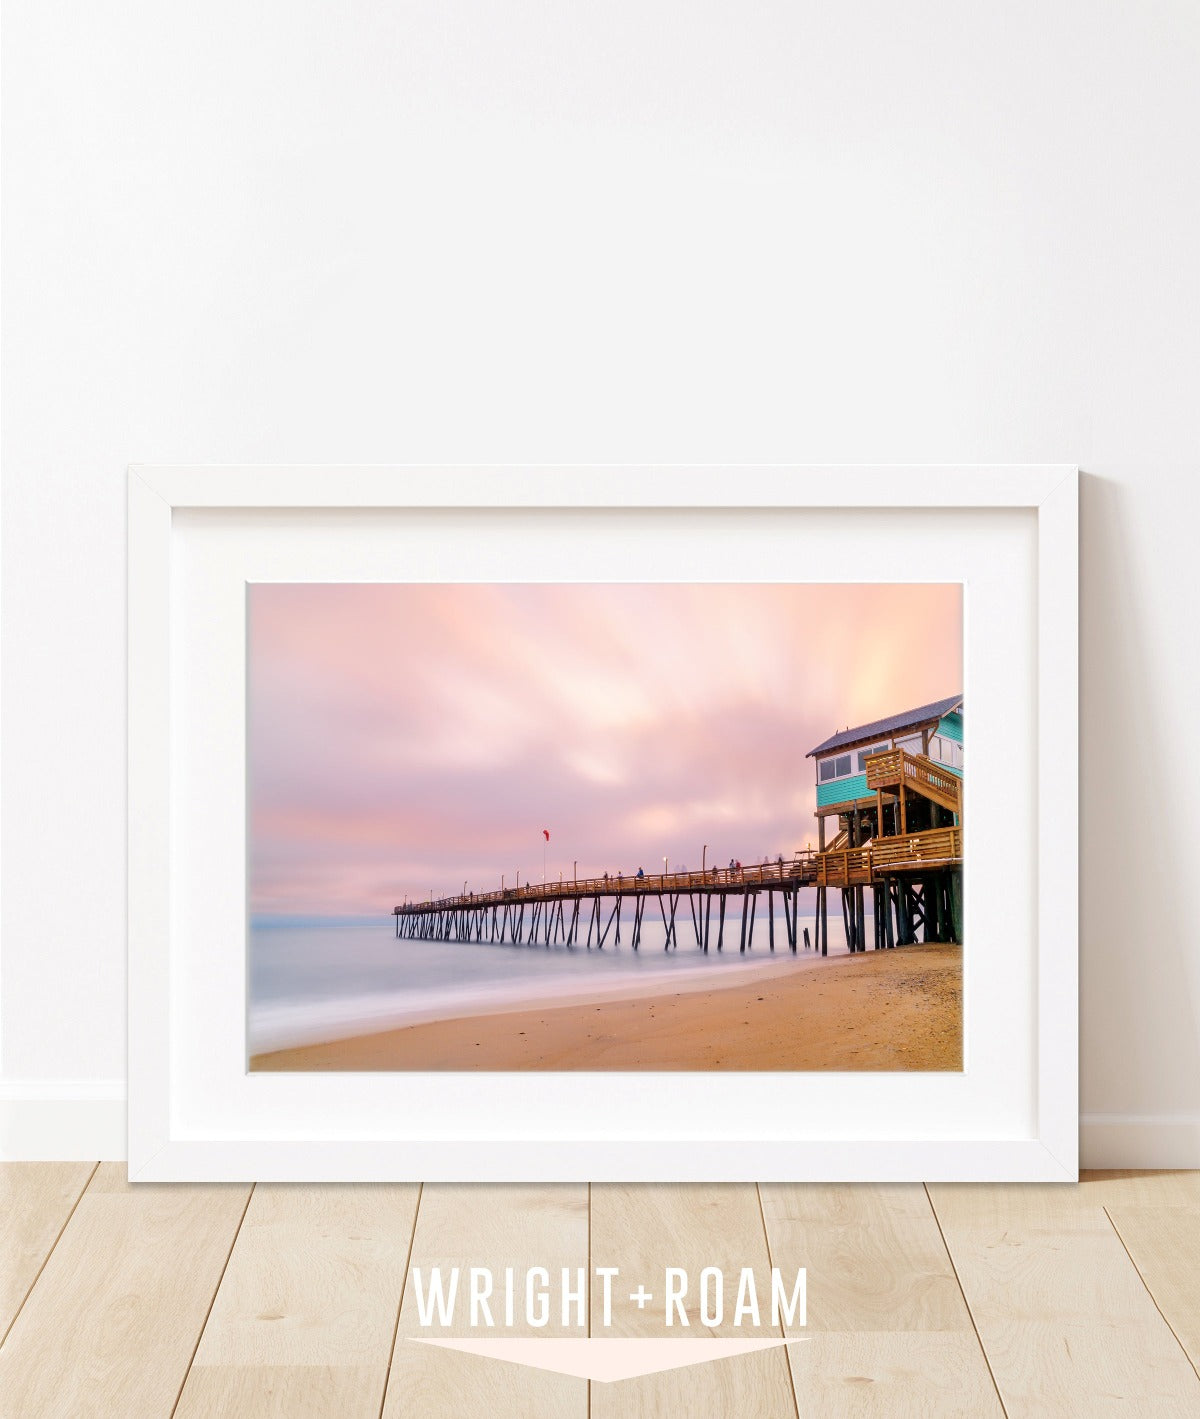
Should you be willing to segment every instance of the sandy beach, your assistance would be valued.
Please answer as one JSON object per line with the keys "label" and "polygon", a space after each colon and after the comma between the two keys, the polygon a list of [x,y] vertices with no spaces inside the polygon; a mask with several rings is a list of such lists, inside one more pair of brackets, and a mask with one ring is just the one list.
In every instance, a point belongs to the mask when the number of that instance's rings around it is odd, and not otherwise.
{"label": "sandy beach", "polygon": [[250,1067],[254,1071],[541,1070],[684,1070],[960,1071],[962,1064],[961,946],[920,945],[811,963],[811,968],[789,970],[787,959],[732,986],[585,1002],[417,1024],[359,1037],[252,1056]]}

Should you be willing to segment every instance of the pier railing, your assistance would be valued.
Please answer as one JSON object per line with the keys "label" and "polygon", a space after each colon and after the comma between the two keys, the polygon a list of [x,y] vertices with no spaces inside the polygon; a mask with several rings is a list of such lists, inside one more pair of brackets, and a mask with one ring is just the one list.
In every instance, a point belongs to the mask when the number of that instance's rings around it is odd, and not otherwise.
{"label": "pier railing", "polygon": [[961,813],[961,798],[962,780],[954,773],[943,768],[925,755],[913,755],[900,748],[895,748],[865,759],[866,785],[870,791],[897,786],[903,784],[956,813]]}
{"label": "pier railing", "polygon": [[849,848],[817,854],[814,885],[821,887],[843,887],[869,885],[881,878],[960,865],[962,861],[962,828],[957,826],[928,830],[894,837],[876,838],[862,848]]}
{"label": "pier railing", "polygon": [[752,893],[762,889],[788,889],[804,886],[845,887],[870,884],[882,877],[959,865],[962,860],[962,828],[957,826],[874,839],[864,847],[801,852],[790,858],[736,867],[642,875],[617,873],[603,876],[534,883],[488,892],[474,892],[404,904],[395,909],[395,915],[423,915],[431,912],[584,898],[695,893]]}
{"label": "pier railing", "polygon": [[506,903],[568,899],[579,897],[672,893],[808,885],[816,881],[816,852],[805,851],[784,859],[735,867],[638,875],[618,873],[594,877],[562,879],[485,892],[474,892],[408,903],[394,910],[401,915],[468,907],[482,907]]}

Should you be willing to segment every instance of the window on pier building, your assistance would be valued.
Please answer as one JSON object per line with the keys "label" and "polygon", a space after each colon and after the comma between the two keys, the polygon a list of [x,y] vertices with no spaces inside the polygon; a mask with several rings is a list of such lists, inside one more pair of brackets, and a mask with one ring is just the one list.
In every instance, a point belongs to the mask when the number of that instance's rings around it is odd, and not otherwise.
{"label": "window on pier building", "polygon": [[858,764],[859,772],[865,772],[866,768],[866,759],[872,756],[886,752],[891,748],[890,742],[884,742],[858,751]]}
{"label": "window on pier building", "polygon": [[819,782],[824,783],[832,780],[849,776],[852,771],[852,757],[849,753],[819,761],[818,768]]}
{"label": "window on pier building", "polygon": [[962,745],[945,736],[935,735],[930,739],[929,757],[948,766],[961,769],[963,765],[963,750]]}
{"label": "window on pier building", "polygon": [[911,754],[920,755],[925,752],[923,736],[919,733],[896,739],[895,747],[906,751]]}

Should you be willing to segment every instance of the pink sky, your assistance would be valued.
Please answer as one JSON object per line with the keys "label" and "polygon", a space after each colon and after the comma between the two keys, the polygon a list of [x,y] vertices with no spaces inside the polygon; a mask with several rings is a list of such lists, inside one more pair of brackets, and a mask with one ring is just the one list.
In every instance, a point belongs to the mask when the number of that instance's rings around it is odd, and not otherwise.
{"label": "pink sky", "polygon": [[404,898],[491,887],[542,878],[542,829],[548,827],[547,876],[589,874],[698,865],[706,842],[709,863],[788,853],[815,839],[813,763],[804,754],[834,731],[961,691],[961,588],[929,585],[506,585],[261,585],[250,588],[250,676],[251,910],[260,913],[334,914],[387,912]]}

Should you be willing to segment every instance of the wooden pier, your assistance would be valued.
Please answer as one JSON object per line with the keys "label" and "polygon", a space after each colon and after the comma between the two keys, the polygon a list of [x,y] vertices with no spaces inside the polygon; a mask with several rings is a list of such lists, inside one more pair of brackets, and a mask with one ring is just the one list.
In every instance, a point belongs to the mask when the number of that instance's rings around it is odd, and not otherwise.
{"label": "wooden pier", "polygon": [[[767,939],[770,951],[776,950],[776,895],[782,904],[784,927],[781,947],[796,953],[801,946],[828,955],[828,891],[840,891],[845,935],[852,951],[866,950],[864,892],[873,893],[875,950],[918,941],[962,940],[962,780],[925,757],[894,749],[866,759],[867,781],[878,809],[874,823],[903,829],[889,834],[869,831],[857,809],[829,847],[797,853],[792,858],[743,866],[640,876],[622,874],[542,883],[405,904],[394,909],[397,938],[448,940],[593,948],[626,941],[636,951],[641,946],[646,913],[663,925],[665,950],[676,949],[681,935],[703,953],[735,943],[740,953],[753,948],[759,900],[764,895]],[[816,889],[815,942],[799,924],[799,889]],[[906,831],[913,796],[926,805],[925,818],[953,817],[952,824]]]}

